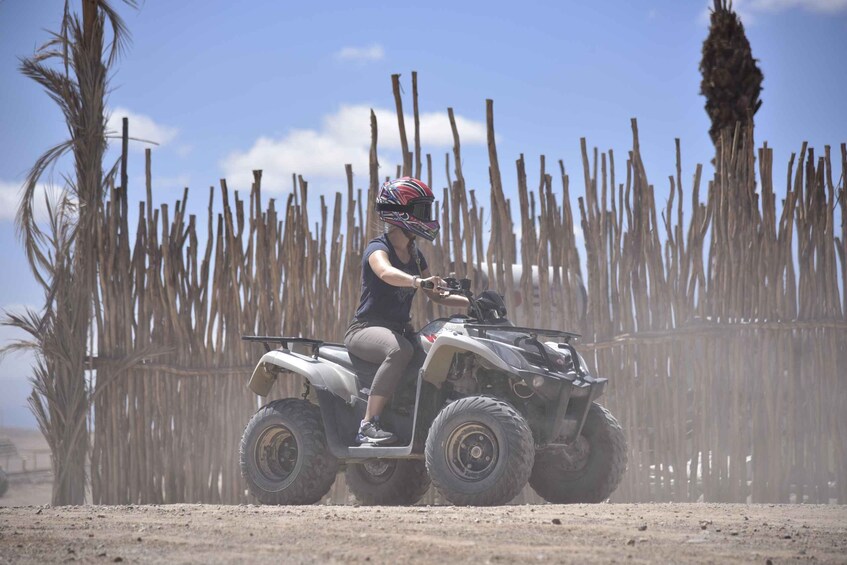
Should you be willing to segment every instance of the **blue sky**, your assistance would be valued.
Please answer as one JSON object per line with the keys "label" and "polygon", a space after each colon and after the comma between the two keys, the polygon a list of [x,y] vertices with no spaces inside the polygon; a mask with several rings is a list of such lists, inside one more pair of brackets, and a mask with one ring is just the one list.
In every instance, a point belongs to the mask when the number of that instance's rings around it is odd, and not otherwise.
{"label": "blue sky", "polygon": [[[581,195],[579,139],[586,136],[590,147],[615,150],[620,178],[631,141],[629,119],[637,116],[647,172],[661,199],[667,192],[667,176],[674,173],[674,137],[682,138],[683,180],[688,188],[696,163],[708,163],[712,152],[699,84],[700,49],[707,32],[707,2],[662,0],[589,2],[429,2],[422,4],[375,2],[247,2],[146,0],[136,12],[116,2],[132,33],[132,44],[116,68],[108,107],[131,118],[131,134],[161,142],[153,151],[154,196],[163,203],[180,198],[184,185],[192,188],[189,209],[202,211],[208,188],[226,175],[231,188],[246,190],[250,168],[264,168],[266,193],[282,196],[289,190],[291,171],[302,173],[310,182],[312,196],[344,189],[344,163],[353,163],[357,188],[367,184],[368,108],[376,108],[380,123],[380,158],[384,175],[391,175],[400,155],[390,76],[401,72],[407,110],[411,111],[411,70],[418,72],[425,152],[433,153],[436,193],[446,186],[443,155],[451,149],[445,109],[451,105],[459,117],[467,184],[487,194],[488,180],[484,132],[485,98],[493,98],[500,163],[507,194],[515,194],[515,161],[522,152],[527,157],[531,186],[537,186],[538,155],[545,154],[551,169],[562,158],[571,175],[572,195]],[[847,0],[736,0],[764,75],[763,105],[756,118],[756,138],[775,147],[775,178],[783,178],[788,157],[806,139],[821,153],[826,143],[834,149],[847,140],[846,77],[843,57],[847,50]],[[18,73],[18,57],[29,55],[60,22],[62,0],[0,0],[0,247],[0,308],[40,304],[42,298],[28,271],[12,222],[21,180],[38,154],[67,135],[59,112],[39,87]],[[32,426],[33,421],[24,405],[27,392],[27,359],[17,356],[0,361],[0,424]],[[135,144],[130,162],[130,197],[140,198],[143,190],[142,146]],[[7,329],[1,329],[0,342],[13,336]]]}

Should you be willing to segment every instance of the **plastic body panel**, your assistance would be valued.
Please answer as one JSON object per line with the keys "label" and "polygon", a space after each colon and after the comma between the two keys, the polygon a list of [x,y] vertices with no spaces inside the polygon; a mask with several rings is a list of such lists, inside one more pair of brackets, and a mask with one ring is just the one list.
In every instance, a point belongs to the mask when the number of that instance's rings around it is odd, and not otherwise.
{"label": "plastic body panel", "polygon": [[322,358],[315,358],[290,351],[280,350],[274,350],[264,354],[255,368],[248,385],[253,392],[262,397],[267,396],[275,382],[278,372],[287,371],[303,375],[310,385],[318,389],[328,391],[343,399],[350,404],[358,397],[358,379],[353,372],[339,365]]}
{"label": "plastic body panel", "polygon": [[515,371],[510,367],[491,350],[476,339],[456,332],[442,332],[436,339],[432,345],[422,368],[423,379],[439,388],[446,379],[454,355],[458,353],[471,353],[475,355],[486,365],[507,372]]}

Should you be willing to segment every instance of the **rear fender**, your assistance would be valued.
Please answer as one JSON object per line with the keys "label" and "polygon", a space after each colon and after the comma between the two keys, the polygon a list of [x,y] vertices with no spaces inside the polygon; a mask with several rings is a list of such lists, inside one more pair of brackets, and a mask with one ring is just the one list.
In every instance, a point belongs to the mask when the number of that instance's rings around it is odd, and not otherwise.
{"label": "rear fender", "polygon": [[324,359],[318,359],[290,351],[274,350],[264,354],[255,368],[248,384],[249,388],[256,394],[263,397],[268,395],[277,379],[278,375],[283,372],[289,372],[301,375],[307,380],[310,385],[320,390],[325,390],[338,396],[350,405],[358,395],[357,387],[358,381],[354,373],[338,365]]}
{"label": "rear fender", "polygon": [[470,337],[460,334],[442,334],[437,337],[430,350],[422,368],[423,379],[428,382],[440,388],[442,383],[446,380],[453,357],[456,353],[471,353],[478,357],[483,364],[491,368],[514,373],[514,369],[509,366],[489,348]]}

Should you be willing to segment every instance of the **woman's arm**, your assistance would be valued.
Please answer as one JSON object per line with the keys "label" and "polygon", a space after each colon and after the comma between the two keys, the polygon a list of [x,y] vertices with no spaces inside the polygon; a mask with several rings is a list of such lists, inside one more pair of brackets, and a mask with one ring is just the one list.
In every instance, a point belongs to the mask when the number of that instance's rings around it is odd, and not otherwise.
{"label": "woman's arm", "polygon": [[[418,288],[420,285],[420,281],[429,278],[429,276],[417,277],[409,274],[392,266],[386,252],[382,250],[378,250],[371,253],[368,259],[368,263],[376,275],[383,281],[393,286],[402,287]],[[441,281],[431,281],[436,284]]]}
{"label": "woman's arm", "polygon": [[[454,295],[443,295],[440,291],[434,290],[422,289],[426,296],[435,303],[450,307],[462,308],[466,308],[470,305],[468,301],[464,296]],[[438,283],[441,282],[440,277],[432,277],[428,269],[424,269],[422,275],[424,279],[437,279]]]}

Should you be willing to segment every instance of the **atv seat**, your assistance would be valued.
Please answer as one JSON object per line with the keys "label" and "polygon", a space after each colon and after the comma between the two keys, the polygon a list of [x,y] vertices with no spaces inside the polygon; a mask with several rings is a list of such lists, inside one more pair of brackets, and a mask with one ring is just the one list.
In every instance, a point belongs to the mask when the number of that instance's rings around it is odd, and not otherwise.
{"label": "atv seat", "polygon": [[337,345],[329,345],[325,344],[320,347],[318,354],[319,357],[340,365],[350,370],[354,370],[349,354],[345,346]]}
{"label": "atv seat", "polygon": [[359,382],[360,389],[370,387],[373,381],[375,375],[380,365],[367,362],[349,353],[346,347],[338,345],[329,345],[325,344],[319,349],[318,356],[336,364],[340,365],[356,374]]}

